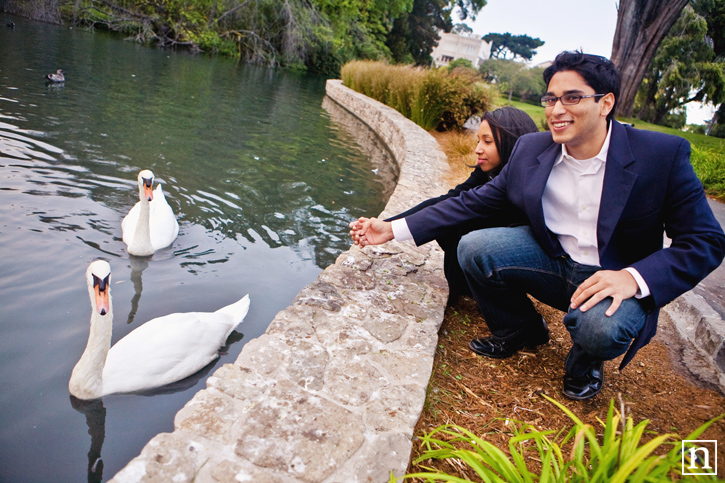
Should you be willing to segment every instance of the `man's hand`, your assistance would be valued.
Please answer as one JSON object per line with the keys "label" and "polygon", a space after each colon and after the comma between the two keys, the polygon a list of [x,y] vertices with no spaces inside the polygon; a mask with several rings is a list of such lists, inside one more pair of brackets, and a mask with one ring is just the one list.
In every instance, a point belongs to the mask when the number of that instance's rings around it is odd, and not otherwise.
{"label": "man's hand", "polygon": [[375,218],[370,218],[360,217],[359,219],[350,223],[349,226],[351,228],[350,235],[354,243],[361,246],[372,245],[378,245],[394,239],[392,228],[392,224]]}
{"label": "man's hand", "polygon": [[582,283],[574,293],[571,299],[571,308],[575,310],[578,306],[582,312],[584,312],[595,305],[606,297],[611,297],[613,300],[610,306],[605,313],[608,316],[613,315],[619,307],[623,300],[633,297],[637,292],[639,288],[633,276],[626,270],[613,271],[609,270],[602,270],[597,272]]}

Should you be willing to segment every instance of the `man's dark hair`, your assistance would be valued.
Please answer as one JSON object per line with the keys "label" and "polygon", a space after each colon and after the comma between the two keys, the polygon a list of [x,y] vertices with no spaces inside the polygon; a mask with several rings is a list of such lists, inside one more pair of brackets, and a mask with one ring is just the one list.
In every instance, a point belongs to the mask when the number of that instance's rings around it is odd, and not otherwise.
{"label": "man's dark hair", "polygon": [[[545,69],[543,77],[547,86],[554,75],[559,72],[566,71],[573,71],[581,75],[587,84],[594,89],[596,94],[606,94],[611,92],[615,99],[615,104],[607,117],[608,121],[614,118],[621,82],[619,74],[614,64],[608,59],[604,57],[578,52],[564,51],[558,55],[550,66]],[[597,103],[600,98],[594,99]]]}

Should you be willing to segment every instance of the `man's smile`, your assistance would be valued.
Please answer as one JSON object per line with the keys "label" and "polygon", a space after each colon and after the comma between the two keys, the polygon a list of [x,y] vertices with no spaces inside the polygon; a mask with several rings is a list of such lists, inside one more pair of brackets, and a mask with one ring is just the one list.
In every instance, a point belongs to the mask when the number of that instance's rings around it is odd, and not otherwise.
{"label": "man's smile", "polygon": [[559,129],[563,128],[572,123],[574,121],[553,121],[552,124],[553,127]]}

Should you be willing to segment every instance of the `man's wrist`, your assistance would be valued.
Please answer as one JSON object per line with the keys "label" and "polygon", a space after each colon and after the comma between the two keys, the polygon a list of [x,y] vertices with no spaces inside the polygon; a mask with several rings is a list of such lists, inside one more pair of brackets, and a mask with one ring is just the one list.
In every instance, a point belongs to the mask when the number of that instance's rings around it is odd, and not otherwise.
{"label": "man's wrist", "polygon": [[642,277],[637,270],[632,267],[627,267],[623,269],[631,274],[637,284],[638,290],[634,297],[640,299],[644,298],[650,295],[650,291],[648,285]]}
{"label": "man's wrist", "polygon": [[390,222],[392,230],[393,238],[398,241],[404,241],[413,239],[413,237],[404,218],[400,218],[402,219],[397,219]]}

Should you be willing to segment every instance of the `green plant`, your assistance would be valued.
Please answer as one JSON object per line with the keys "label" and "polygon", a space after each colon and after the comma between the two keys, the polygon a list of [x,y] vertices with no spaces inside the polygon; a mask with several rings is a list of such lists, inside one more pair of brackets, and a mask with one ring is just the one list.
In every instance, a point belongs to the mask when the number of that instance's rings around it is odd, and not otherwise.
{"label": "green plant", "polygon": [[705,148],[700,148],[694,145],[691,148],[691,162],[698,177],[706,188],[708,193],[712,196],[719,199],[725,199],[725,159],[713,149]]}
{"label": "green plant", "polygon": [[[601,483],[695,481],[722,481],[712,476],[682,478],[681,471],[683,445],[675,434],[652,435],[645,429],[649,422],[645,420],[635,425],[631,417],[623,418],[624,404],[621,411],[615,413],[613,399],[610,404],[600,437],[592,426],[584,423],[562,404],[544,395],[546,399],[559,408],[575,423],[569,431],[539,431],[533,426],[520,421],[506,420],[513,432],[508,445],[508,453],[462,427],[454,425],[442,425],[420,438],[425,451],[412,462],[426,471],[408,474],[397,480],[391,475],[390,483],[415,478],[425,481],[465,482],[470,480],[419,464],[434,459],[450,460],[467,467],[486,483],[580,482]],[[711,424],[725,416],[724,414],[705,423],[684,439],[689,440],[697,439]]]}
{"label": "green plant", "polygon": [[390,65],[384,62],[370,61],[353,61],[344,65],[341,70],[341,79],[346,86],[393,108],[425,129],[430,130],[438,128],[460,130],[468,118],[475,114],[480,114],[492,107],[496,94],[475,72],[469,69],[427,69],[405,65]]}

